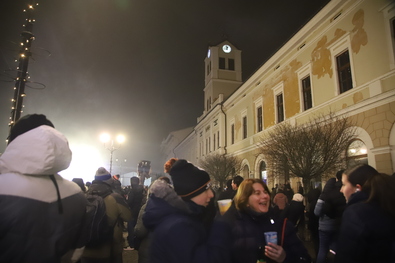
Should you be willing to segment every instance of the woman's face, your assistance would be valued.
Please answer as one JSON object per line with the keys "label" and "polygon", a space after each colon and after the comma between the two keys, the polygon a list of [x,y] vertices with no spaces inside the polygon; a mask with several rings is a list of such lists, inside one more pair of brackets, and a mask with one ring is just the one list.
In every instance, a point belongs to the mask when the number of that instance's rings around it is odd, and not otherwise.
{"label": "woman's face", "polygon": [[254,183],[252,186],[254,190],[253,189],[253,193],[249,196],[248,202],[248,206],[253,210],[260,213],[264,213],[268,212],[270,204],[270,197],[268,192],[264,189],[262,185],[258,183]]}
{"label": "woman's face", "polygon": [[207,207],[206,206],[209,204],[210,200],[214,197],[213,190],[212,192],[211,188],[209,188],[200,194],[190,199],[193,201],[193,202],[199,205]]}
{"label": "woman's face", "polygon": [[353,185],[349,182],[348,177],[347,175],[343,174],[342,177],[342,186],[340,192],[342,192],[345,197],[346,201],[348,202],[349,199],[352,194],[356,192],[357,188],[357,187]]}

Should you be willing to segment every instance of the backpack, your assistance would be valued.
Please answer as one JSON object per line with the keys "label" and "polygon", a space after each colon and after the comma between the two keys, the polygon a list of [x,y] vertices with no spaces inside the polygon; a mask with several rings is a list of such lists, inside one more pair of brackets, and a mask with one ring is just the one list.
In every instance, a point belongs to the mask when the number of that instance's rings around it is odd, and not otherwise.
{"label": "backpack", "polygon": [[84,245],[88,248],[97,247],[104,243],[112,240],[113,236],[114,227],[109,225],[108,220],[106,213],[106,205],[103,199],[111,193],[106,193],[106,195],[98,195],[96,191],[88,191],[85,196],[87,201],[85,219],[82,236],[82,246]]}

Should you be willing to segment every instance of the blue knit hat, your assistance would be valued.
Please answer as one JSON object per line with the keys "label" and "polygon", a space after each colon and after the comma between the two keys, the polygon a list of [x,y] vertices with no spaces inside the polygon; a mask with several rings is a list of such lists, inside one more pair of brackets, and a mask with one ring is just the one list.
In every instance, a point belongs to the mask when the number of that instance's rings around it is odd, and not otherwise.
{"label": "blue knit hat", "polygon": [[110,179],[111,179],[111,175],[104,167],[100,167],[96,172],[95,176],[95,180],[99,180],[104,181]]}

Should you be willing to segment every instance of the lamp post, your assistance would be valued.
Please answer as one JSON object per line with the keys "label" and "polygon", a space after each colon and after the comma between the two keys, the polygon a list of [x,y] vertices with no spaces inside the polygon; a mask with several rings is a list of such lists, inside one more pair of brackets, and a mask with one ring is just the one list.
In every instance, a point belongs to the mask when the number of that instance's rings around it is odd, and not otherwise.
{"label": "lamp post", "polygon": [[114,143],[114,141],[109,134],[105,133],[104,133],[100,135],[100,140],[104,145],[105,148],[110,151],[110,171],[109,169],[110,175],[112,171],[113,153],[113,152],[120,148],[121,144],[125,141],[125,137],[122,135],[117,135],[116,138],[116,143]]}

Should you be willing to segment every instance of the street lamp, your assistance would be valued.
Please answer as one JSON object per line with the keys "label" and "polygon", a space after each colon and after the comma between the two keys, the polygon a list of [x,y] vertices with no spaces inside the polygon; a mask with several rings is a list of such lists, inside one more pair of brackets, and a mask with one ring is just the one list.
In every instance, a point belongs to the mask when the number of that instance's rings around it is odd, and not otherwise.
{"label": "street lamp", "polygon": [[115,144],[113,139],[112,139],[110,134],[106,133],[104,133],[100,135],[100,141],[103,143],[105,148],[110,151],[110,175],[112,171],[112,166],[113,152],[118,149],[120,148],[121,144],[125,141],[125,137],[122,135],[117,135],[116,138],[116,143],[118,144]]}

